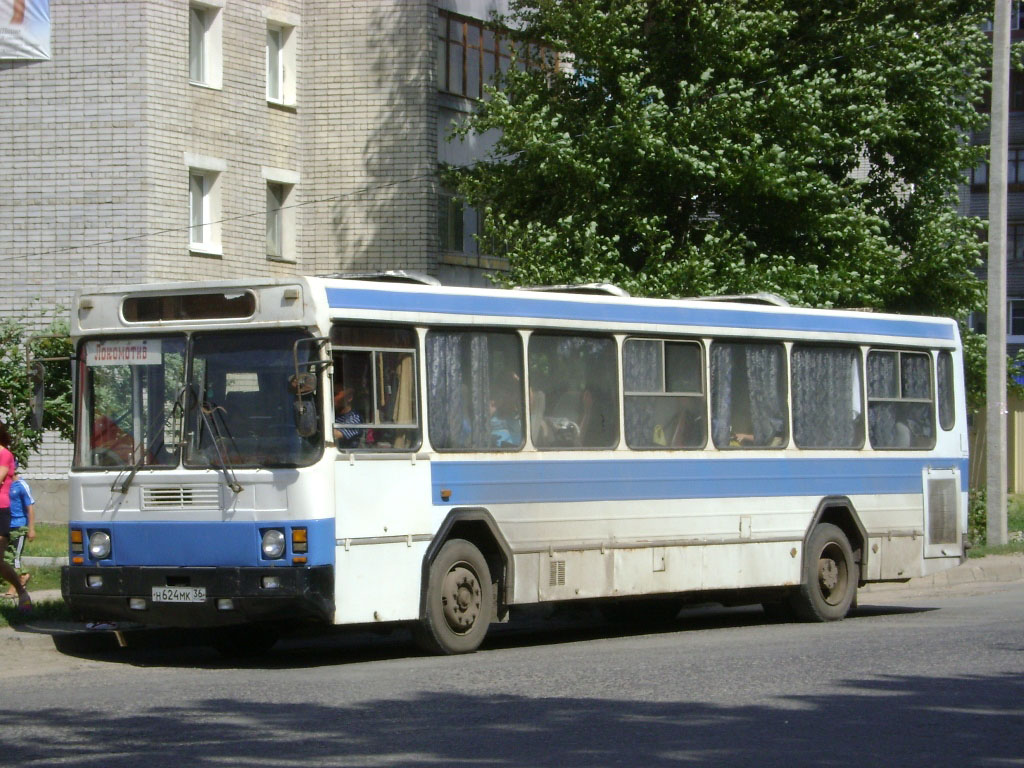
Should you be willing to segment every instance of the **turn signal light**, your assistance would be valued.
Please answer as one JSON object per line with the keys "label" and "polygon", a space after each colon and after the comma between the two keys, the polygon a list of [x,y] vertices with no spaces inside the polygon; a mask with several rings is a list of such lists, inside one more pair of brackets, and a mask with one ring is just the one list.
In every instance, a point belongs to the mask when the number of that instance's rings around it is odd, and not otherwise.
{"label": "turn signal light", "polygon": [[74,554],[80,554],[84,553],[83,538],[83,532],[79,529],[71,529],[70,532],[71,552]]}
{"label": "turn signal light", "polygon": [[301,528],[292,528],[292,552],[298,554],[306,553],[308,550],[308,546],[307,529],[303,527]]}

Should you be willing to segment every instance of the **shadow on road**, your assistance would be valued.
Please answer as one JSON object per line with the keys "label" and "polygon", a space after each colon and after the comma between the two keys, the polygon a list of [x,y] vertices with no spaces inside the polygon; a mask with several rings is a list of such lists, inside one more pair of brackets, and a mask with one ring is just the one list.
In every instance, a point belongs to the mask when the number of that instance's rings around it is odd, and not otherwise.
{"label": "shadow on road", "polygon": [[[486,765],[500,768],[702,765],[741,766],[801,766],[882,765],[905,766],[1020,764],[1019,731],[1024,682],[1019,675],[954,678],[898,676],[839,683],[840,691],[824,696],[794,696],[768,705],[724,706],[682,701],[660,702],[564,697],[553,690],[534,697],[426,692],[344,706],[315,703],[275,703],[272,689],[259,704],[214,696],[177,705],[161,705],[157,690],[150,705],[110,714],[92,711],[86,703],[42,711],[7,705],[0,710],[8,735],[4,740],[5,759],[9,765],[133,766],[150,765],[223,765],[274,768],[303,764],[339,766]],[[445,659],[454,674],[459,674],[457,660]]]}
{"label": "shadow on road", "polygon": [[[283,638],[271,652],[249,659],[226,659],[213,651],[204,632],[169,629],[141,630],[123,633],[128,647],[119,648],[112,632],[92,633],[83,637],[84,642],[62,644],[59,649],[66,655],[144,667],[195,668],[297,669],[356,664],[421,655],[405,626],[341,627],[300,632]],[[567,603],[557,606],[543,606],[515,609],[510,623],[493,625],[481,650],[500,650],[641,636],[708,631],[772,624],[758,606],[723,607],[713,604],[686,607],[672,620],[618,623],[606,621],[592,605]],[[937,610],[928,607],[870,605],[859,607],[846,621]]]}

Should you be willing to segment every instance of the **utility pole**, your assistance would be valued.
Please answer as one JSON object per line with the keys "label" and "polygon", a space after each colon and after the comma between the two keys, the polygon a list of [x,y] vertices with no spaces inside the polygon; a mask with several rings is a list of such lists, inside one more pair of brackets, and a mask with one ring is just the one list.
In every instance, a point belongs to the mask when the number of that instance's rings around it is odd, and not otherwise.
{"label": "utility pole", "polygon": [[989,219],[987,339],[986,446],[987,540],[990,545],[1007,544],[1007,442],[1006,333],[1007,329],[1005,275],[1006,271],[1006,237],[1010,23],[1011,0],[995,0],[995,9],[992,40],[993,46],[989,190]]}

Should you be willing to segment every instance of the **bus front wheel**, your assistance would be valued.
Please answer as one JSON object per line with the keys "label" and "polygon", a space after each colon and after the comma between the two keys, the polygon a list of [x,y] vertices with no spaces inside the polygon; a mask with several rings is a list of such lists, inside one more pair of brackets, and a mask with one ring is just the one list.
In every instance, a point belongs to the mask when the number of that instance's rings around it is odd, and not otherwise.
{"label": "bus front wheel", "polygon": [[415,640],[421,648],[429,653],[450,654],[474,652],[483,641],[494,613],[494,591],[487,562],[476,546],[464,539],[451,539],[443,545],[431,564],[429,570],[424,616],[414,629]]}
{"label": "bus front wheel", "polygon": [[809,538],[805,552],[804,582],[792,597],[791,605],[797,616],[806,621],[833,621],[843,619],[850,610],[855,599],[859,578],[859,570],[854,558],[850,543],[843,531],[835,525],[824,523],[816,527]]}

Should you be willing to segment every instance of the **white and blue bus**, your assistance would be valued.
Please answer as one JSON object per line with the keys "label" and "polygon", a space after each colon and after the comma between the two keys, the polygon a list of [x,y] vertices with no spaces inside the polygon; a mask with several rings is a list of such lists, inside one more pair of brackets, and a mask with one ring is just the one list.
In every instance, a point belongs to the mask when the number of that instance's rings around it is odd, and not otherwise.
{"label": "white and blue bus", "polygon": [[956,566],[965,556],[968,462],[961,343],[951,319],[795,308],[738,301],[658,300],[570,292],[457,288],[351,279],[295,278],[143,285],[80,292],[72,311],[76,372],[76,438],[70,481],[70,563],[63,573],[63,595],[81,619],[217,629],[225,647],[273,637],[273,629],[308,621],[332,625],[410,623],[422,646],[444,653],[471,652],[512,606],[549,601],[596,600],[627,615],[677,609],[685,599],[762,603],[769,614],[821,621],[843,619],[864,583],[907,579]]}

